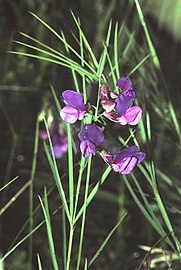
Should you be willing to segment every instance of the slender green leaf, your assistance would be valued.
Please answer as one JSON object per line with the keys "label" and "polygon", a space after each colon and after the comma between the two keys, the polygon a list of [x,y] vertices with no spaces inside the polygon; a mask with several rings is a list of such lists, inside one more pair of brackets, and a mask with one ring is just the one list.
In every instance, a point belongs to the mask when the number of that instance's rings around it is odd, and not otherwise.
{"label": "slender green leaf", "polygon": [[38,266],[38,270],[43,270],[40,257],[38,253],[37,255]]}
{"label": "slender green leaf", "polygon": [[148,45],[151,55],[153,59],[153,62],[156,68],[160,69],[160,63],[158,58],[154,47],[148,30],[144,17],[141,7],[139,3],[139,0],[135,0],[135,2],[139,18],[145,34]]}
{"label": "slender green leaf", "polygon": [[[102,176],[99,182],[97,182],[97,183],[92,190],[89,195],[86,201],[87,207],[89,204],[95,196],[99,189],[99,186],[102,185],[110,173],[112,169],[110,168],[112,167],[108,166],[102,175]],[[76,223],[78,219],[79,219],[83,212],[84,208],[84,206],[82,206],[75,218],[74,223]]]}
{"label": "slender green leaf", "polygon": [[45,205],[44,205],[42,200],[40,196],[39,197],[39,198],[43,212],[45,219],[47,230],[48,237],[50,249],[50,252],[51,256],[54,269],[57,270],[59,269],[57,261],[55,252],[53,236],[52,231],[50,219],[50,215],[49,212],[47,196],[46,190],[45,188],[44,197]]}
{"label": "slender green leaf", "polygon": [[117,78],[121,77],[120,76],[119,66],[118,55],[118,22],[116,22],[114,36],[114,62],[116,73]]}
{"label": "slender green leaf", "polygon": [[123,221],[127,214],[127,212],[125,212],[121,217],[120,219],[110,232],[103,242],[100,247],[95,254],[91,260],[88,266],[89,267],[91,266],[100,254],[110,239],[113,234],[116,230],[122,221]]}
{"label": "slender green leaf", "polygon": [[88,159],[87,172],[85,188],[84,199],[83,209],[82,218],[81,230],[80,235],[79,246],[77,258],[77,263],[76,270],[79,270],[80,266],[80,265],[82,250],[84,236],[85,226],[86,216],[87,204],[88,192],[90,179],[91,173],[91,169],[92,155],[90,155]]}
{"label": "slender green leaf", "polygon": [[[60,196],[60,197],[62,200],[69,222],[71,222],[70,214],[69,211],[65,194],[61,181],[59,174],[58,169],[55,158],[54,154],[53,147],[50,136],[47,123],[45,118],[44,117],[44,122],[46,127],[47,135],[48,133],[48,138],[50,146],[52,157],[51,159],[51,157],[47,146],[45,142],[44,145],[44,146],[47,157],[55,179]],[[53,161],[52,159],[53,157]]]}
{"label": "slender green leaf", "polygon": [[7,183],[2,187],[0,188],[0,192],[11,184],[20,177],[18,176],[15,177]]}
{"label": "slender green leaf", "polygon": [[71,11],[72,16],[78,28],[78,29],[80,32],[82,36],[83,41],[86,47],[89,52],[95,66],[96,67],[98,68],[98,63],[96,58],[88,41],[80,26],[80,22],[78,20],[75,16],[73,12]]}

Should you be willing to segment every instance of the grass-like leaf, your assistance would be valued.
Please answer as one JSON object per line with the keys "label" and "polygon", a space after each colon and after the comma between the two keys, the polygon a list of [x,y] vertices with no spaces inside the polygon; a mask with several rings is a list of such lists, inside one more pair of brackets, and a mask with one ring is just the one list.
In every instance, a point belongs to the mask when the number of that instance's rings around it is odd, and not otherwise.
{"label": "grass-like leaf", "polygon": [[45,219],[47,229],[47,233],[49,242],[50,250],[50,254],[51,256],[54,269],[54,270],[58,270],[59,269],[57,261],[55,252],[53,236],[52,231],[50,219],[50,217],[48,203],[46,190],[45,188],[44,195],[44,201],[45,205],[44,205],[42,200],[40,196],[39,197],[39,198],[42,208]]}
{"label": "grass-like leaf", "polygon": [[154,47],[148,30],[144,17],[141,7],[139,3],[139,0],[135,0],[135,2],[139,18],[144,31],[145,35],[149,48],[151,55],[153,59],[153,62],[156,68],[160,69],[160,63]]}
{"label": "grass-like leaf", "polygon": [[[97,183],[92,190],[89,195],[86,201],[86,205],[88,206],[91,201],[92,201],[99,189],[100,185],[102,185],[110,173],[111,171],[112,170],[110,166],[108,166],[102,175],[101,179]],[[74,223],[76,223],[78,219],[79,219],[83,212],[84,208],[84,206],[82,206],[75,218]]]}
{"label": "grass-like leaf", "polygon": [[125,218],[127,214],[127,212],[125,212],[121,217],[120,219],[110,232],[101,245],[91,260],[88,265],[88,269],[91,266],[100,254],[110,239],[113,234],[116,230],[120,224]]}
{"label": "grass-like leaf", "polygon": [[87,171],[85,187],[84,198],[84,203],[82,207],[83,207],[82,217],[82,221],[80,234],[79,247],[78,251],[77,260],[76,270],[79,270],[80,266],[80,265],[82,250],[84,235],[85,227],[86,215],[87,205],[88,192],[90,179],[91,173],[91,169],[92,155],[90,155],[88,159]]}
{"label": "grass-like leaf", "polygon": [[40,256],[41,255],[37,254],[38,268],[38,270],[43,270],[41,262]]}
{"label": "grass-like leaf", "polygon": [[[69,221],[70,222],[71,222],[71,218],[67,203],[66,197],[65,194],[61,181],[59,174],[58,169],[55,158],[52,144],[49,132],[47,123],[45,118],[44,117],[44,122],[46,127],[47,135],[48,133],[48,138],[50,146],[52,156],[52,158],[50,154],[47,146],[45,142],[44,145],[44,146],[47,157],[55,179],[59,193],[60,197],[62,200],[65,210],[67,217]],[[53,161],[52,159],[53,157]]]}
{"label": "grass-like leaf", "polygon": [[116,72],[116,75],[118,79],[120,76],[119,66],[118,55],[118,22],[116,22],[114,34],[114,64]]}
{"label": "grass-like leaf", "polygon": [[0,188],[0,192],[11,184],[20,177],[18,176],[15,177],[7,183],[2,187]]}

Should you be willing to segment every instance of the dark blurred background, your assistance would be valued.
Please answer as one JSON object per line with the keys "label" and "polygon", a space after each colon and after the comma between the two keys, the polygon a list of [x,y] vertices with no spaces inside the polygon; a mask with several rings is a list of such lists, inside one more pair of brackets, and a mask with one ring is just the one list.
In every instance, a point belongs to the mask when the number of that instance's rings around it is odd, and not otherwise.
{"label": "dark blurred background", "polygon": [[[77,29],[71,15],[70,10],[80,18],[82,27],[96,55],[99,56],[108,23],[112,17],[114,25],[117,20],[121,26],[124,21],[131,32],[135,30],[137,41],[140,46],[144,43],[144,36],[133,1],[115,0],[94,0],[90,1],[78,0],[0,0],[0,127],[1,132],[0,149],[0,177],[1,185],[18,175],[21,180],[13,183],[5,194],[1,196],[1,207],[23,186],[30,176],[33,152],[35,127],[37,115],[46,100],[51,100],[50,84],[54,85],[58,98],[63,89],[73,88],[73,82],[70,71],[62,67],[45,62],[10,54],[6,52],[19,50],[13,40],[22,40],[19,31],[33,36],[50,46],[62,49],[59,41],[36,20],[32,16],[29,11],[36,14],[59,32],[62,30],[66,35],[67,40],[76,48],[77,45],[71,34]],[[117,184],[117,179],[112,178],[112,182],[105,185],[105,190],[111,190],[110,200],[106,202],[101,201],[101,194],[96,204],[90,207],[90,221],[87,230],[88,239],[86,244],[89,249],[89,255],[95,252],[94,245],[98,247],[113,224],[110,220],[116,220],[122,206],[116,197],[119,193],[119,198],[126,196],[124,207],[131,214],[125,225],[127,229],[123,226],[118,233],[119,243],[116,244],[116,252],[111,252],[115,246],[113,241],[106,249],[96,269],[134,269],[140,256],[137,246],[144,241],[145,233],[147,234],[147,242],[151,244],[157,239],[149,225],[142,226],[144,222],[142,217],[131,198],[126,192],[123,184]],[[153,42],[160,61],[165,81],[173,103],[180,117],[181,57],[180,49],[181,43],[181,34],[180,30],[181,16],[181,1],[177,0],[152,0],[150,1],[140,1]],[[18,199],[1,217],[1,237],[0,249],[5,252],[28,217],[28,191],[26,190]],[[40,161],[38,165],[35,188],[35,198],[43,189],[43,184],[47,185],[52,177],[43,153],[40,149]],[[27,258],[25,253],[18,254],[21,261],[22,268],[19,264],[15,267],[16,256],[11,256],[8,266],[11,269],[26,269]],[[38,252],[40,246],[44,243],[46,236],[45,228],[41,230],[35,241],[35,248]],[[115,262],[114,268],[103,268],[103,266],[111,262]],[[96,218],[91,220],[91,210],[97,211]],[[130,67],[125,65],[125,70],[121,71],[125,74],[129,72]],[[27,250],[26,243],[20,248],[23,252]],[[46,263],[47,249],[45,248],[43,258]],[[56,201],[56,191],[51,199]],[[180,164],[181,159],[176,162]],[[47,259],[47,270],[49,264]],[[124,230],[124,237],[121,236]]]}

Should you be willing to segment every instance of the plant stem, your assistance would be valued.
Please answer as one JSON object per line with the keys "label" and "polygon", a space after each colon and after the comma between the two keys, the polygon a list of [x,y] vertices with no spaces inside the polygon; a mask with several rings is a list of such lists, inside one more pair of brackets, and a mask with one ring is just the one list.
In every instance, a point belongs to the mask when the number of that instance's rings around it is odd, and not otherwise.
{"label": "plant stem", "polygon": [[[31,176],[30,180],[31,182],[29,190],[29,226],[29,233],[31,233],[33,229],[33,185],[36,168],[37,159],[38,145],[38,141],[39,123],[39,116],[37,117],[36,126],[35,137],[34,148],[33,159],[32,163]],[[31,234],[29,238],[28,258],[28,262],[29,262],[28,266],[28,270],[32,270],[32,251],[33,239],[33,235]]]}
{"label": "plant stem", "polygon": [[66,226],[65,211],[63,207],[62,209],[62,219],[63,235],[63,266],[64,268],[62,269],[66,269],[66,265],[67,251],[67,241],[66,237],[67,233],[66,230]]}
{"label": "plant stem", "polygon": [[167,213],[164,205],[160,195],[157,188],[154,188],[154,192],[156,200],[157,200],[158,206],[159,208],[166,225],[170,233],[171,234],[176,246],[178,254],[181,260],[181,245],[179,241],[176,237],[174,231],[174,230],[171,223]]}
{"label": "plant stem", "polygon": [[77,263],[76,270],[79,270],[81,257],[82,251],[83,240],[85,227],[85,222],[87,206],[88,191],[90,178],[91,168],[92,155],[91,154],[88,160],[87,174],[86,181],[85,191],[84,200],[84,204],[83,206],[84,208],[82,216],[82,223],[80,235],[79,248],[78,252]]}
{"label": "plant stem", "polygon": [[74,228],[72,224],[70,224],[70,228],[69,241],[68,251],[67,260],[66,270],[69,270],[70,268],[71,254],[72,250],[73,238],[74,232]]}
{"label": "plant stem", "polygon": [[74,210],[73,220],[75,220],[75,219],[77,208],[79,197],[81,184],[82,180],[82,176],[84,168],[85,162],[85,158],[82,156],[80,163],[80,166],[78,179],[76,191],[75,203]]}
{"label": "plant stem", "polygon": [[73,155],[72,142],[72,138],[71,129],[70,125],[67,125],[68,144],[68,164],[69,180],[69,194],[70,208],[70,212],[71,220],[73,217],[74,201],[74,182],[73,165]]}

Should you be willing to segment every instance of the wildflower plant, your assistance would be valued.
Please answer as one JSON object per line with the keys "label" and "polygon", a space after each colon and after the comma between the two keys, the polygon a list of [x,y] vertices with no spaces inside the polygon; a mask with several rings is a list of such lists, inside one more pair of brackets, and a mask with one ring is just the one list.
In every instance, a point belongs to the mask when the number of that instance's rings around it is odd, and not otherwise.
{"label": "wildflower plant", "polygon": [[[31,14],[52,33],[57,37],[61,44],[63,50],[59,51],[24,33],[22,35],[36,44],[17,42],[21,45],[38,53],[12,52],[22,55],[53,63],[68,68],[75,85],[70,85],[70,90],[58,90],[58,96],[52,86],[52,91],[61,127],[66,129],[62,134],[59,130],[55,130],[53,124],[49,125],[46,117],[42,116],[45,127],[43,131],[39,129],[39,124],[42,119],[39,114],[37,121],[35,140],[34,157],[37,157],[38,145],[38,136],[42,137],[45,153],[55,181],[59,197],[59,210],[62,214],[59,221],[62,226],[62,250],[59,254],[55,246],[54,232],[51,220],[53,214],[50,210],[49,205],[49,192],[45,186],[43,195],[39,196],[39,201],[44,217],[43,221],[39,224],[33,225],[31,218],[29,234],[15,245],[15,248],[28,238],[31,244],[33,240],[33,235],[42,225],[46,224],[50,256],[54,270],[87,269],[95,263],[101,252],[113,234],[128,215],[127,211],[123,211],[117,222],[96,250],[94,255],[90,257],[88,252],[85,252],[84,245],[85,230],[87,219],[87,213],[90,204],[100,190],[102,184],[106,181],[111,181],[110,174],[118,180],[124,182],[139,209],[153,228],[175,254],[180,255],[180,243],[176,235],[159,192],[156,176],[155,163],[147,158],[144,143],[146,137],[151,144],[150,113],[143,109],[144,105],[135,94],[142,90],[135,91],[135,85],[130,81],[137,76],[136,72],[144,63],[143,59],[129,72],[129,76],[120,76],[121,66],[118,53],[118,48],[122,27],[120,30],[117,22],[114,28],[111,20],[110,21],[102,51],[100,55],[96,57],[82,29],[79,19],[72,13],[73,18],[78,31],[77,41],[79,46],[78,52],[68,42],[64,34],[56,32],[53,28],[35,14]],[[143,182],[148,185],[163,219],[161,223],[156,215],[142,187]],[[67,157],[67,171],[64,180],[61,171],[61,161],[60,156]],[[112,146],[108,148],[107,137],[108,127],[115,131]],[[30,218],[36,214],[32,206],[33,181],[30,190]],[[43,270],[43,260],[41,263],[41,249],[38,256],[38,268]],[[98,178],[92,182],[93,170],[99,169]],[[114,36],[112,52],[108,50],[111,41],[111,32]],[[32,244],[29,248],[29,261],[31,266],[32,258]],[[101,168],[96,168],[93,159],[101,162]],[[13,251],[12,247],[1,260],[5,260]],[[140,196],[138,196],[133,185],[136,186]],[[35,172],[36,163],[33,165],[33,172]],[[72,54],[79,60],[73,60]],[[134,101],[141,106],[133,105]],[[76,144],[80,144],[77,152]],[[115,143],[119,141],[119,148]],[[126,135],[125,129],[130,134]],[[116,152],[111,150],[117,148]]]}

